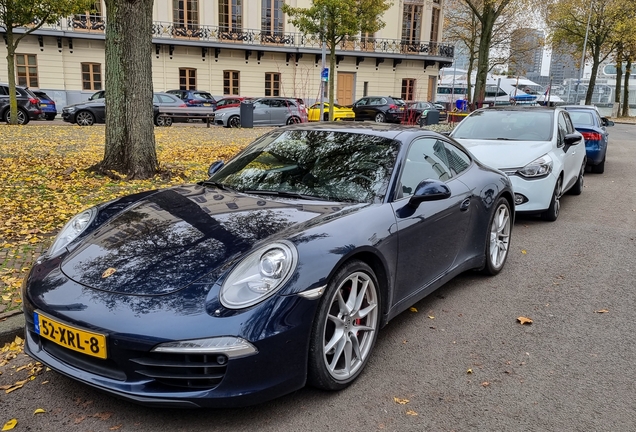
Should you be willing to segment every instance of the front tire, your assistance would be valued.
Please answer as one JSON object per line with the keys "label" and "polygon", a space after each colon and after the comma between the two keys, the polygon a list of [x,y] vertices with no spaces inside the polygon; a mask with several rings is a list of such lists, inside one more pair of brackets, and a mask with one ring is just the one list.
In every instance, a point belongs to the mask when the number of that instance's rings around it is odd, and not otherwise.
{"label": "front tire", "polygon": [[301,123],[301,122],[300,118],[296,117],[297,116],[293,116],[289,118],[286,123],[288,124],[286,125],[298,124],[296,123]]}
{"label": "front tire", "polygon": [[308,381],[312,386],[325,390],[340,390],[351,384],[361,373],[369,359],[376,340],[380,321],[380,296],[379,285],[372,269],[363,261],[353,260],[343,266],[329,283],[319,306],[311,334],[309,354]]}
{"label": "front tire", "polygon": [[227,127],[232,128],[236,128],[240,127],[241,123],[240,122],[240,117],[238,116],[233,116],[229,118],[227,122]]}
{"label": "front tire", "polygon": [[159,114],[155,118],[155,125],[161,127],[168,127],[172,125],[172,119],[171,117]]}
{"label": "front tire", "polygon": [[550,204],[547,210],[541,214],[541,218],[546,221],[550,221],[552,222],[557,220],[560,210],[560,199],[562,195],[562,179],[560,176],[557,180],[555,187]]}
{"label": "front tire", "polygon": [[76,123],[80,126],[92,126],[95,122],[95,118],[91,112],[87,111],[80,111],[80,112],[76,114]]}
{"label": "front tire", "polygon": [[494,207],[495,209],[490,219],[489,238],[486,246],[485,259],[485,265],[482,273],[489,275],[496,275],[502,270],[507,258],[509,249],[512,224],[510,205],[506,199],[501,196]]}
{"label": "front tire", "polygon": [[375,122],[380,123],[384,123],[386,120],[386,118],[384,114],[382,113],[376,113],[375,117],[374,118]]}

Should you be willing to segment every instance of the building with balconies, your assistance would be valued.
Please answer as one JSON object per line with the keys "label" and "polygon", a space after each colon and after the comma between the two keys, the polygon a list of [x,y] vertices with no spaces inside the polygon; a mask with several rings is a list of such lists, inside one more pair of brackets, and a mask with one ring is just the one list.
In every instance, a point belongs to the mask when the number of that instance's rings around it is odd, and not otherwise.
{"label": "building with balconies", "polygon": [[[309,102],[320,98],[321,42],[316,35],[304,35],[291,25],[282,11],[283,0],[155,0],[153,15],[153,85],[155,91],[194,88],[207,91],[218,97],[226,95],[299,97]],[[439,69],[452,63],[454,47],[441,41],[443,17],[442,0],[402,0],[395,2],[382,18],[386,26],[375,34],[365,34],[342,42],[336,52],[335,86],[337,102],[348,105],[361,97],[374,94],[400,96],[407,100],[434,100]],[[61,106],[85,100],[93,93],[104,88],[105,60],[105,9],[103,1],[97,1],[92,11],[64,19],[53,25],[45,25],[21,41],[16,56],[16,83],[46,91]],[[0,81],[7,82],[6,46],[0,43]],[[293,7],[311,7],[311,0],[287,0]]]}

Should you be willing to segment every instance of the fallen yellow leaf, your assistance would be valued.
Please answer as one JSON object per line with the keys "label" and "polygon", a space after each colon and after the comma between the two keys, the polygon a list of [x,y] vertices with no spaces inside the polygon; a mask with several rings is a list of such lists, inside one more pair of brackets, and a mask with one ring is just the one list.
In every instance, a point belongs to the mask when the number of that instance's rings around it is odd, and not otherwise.
{"label": "fallen yellow leaf", "polygon": [[523,254],[527,254],[527,251],[525,250],[521,250],[522,255]]}
{"label": "fallen yellow leaf", "polygon": [[534,321],[530,318],[521,316],[517,318],[518,322],[523,325],[528,324],[532,324],[533,322]]}
{"label": "fallen yellow leaf", "polygon": [[394,402],[399,403],[397,404],[402,404],[402,405],[406,404],[410,402],[408,399],[405,399],[394,397]]}
{"label": "fallen yellow leaf", "polygon": [[6,431],[11,430],[16,426],[18,422],[16,418],[10,420],[5,423],[2,429],[2,431]]}
{"label": "fallen yellow leaf", "polygon": [[594,311],[596,313],[607,313],[610,311],[606,309],[603,309]]}
{"label": "fallen yellow leaf", "polygon": [[44,409],[40,408],[39,408],[34,411],[33,415],[43,413],[47,412]]}
{"label": "fallen yellow leaf", "polygon": [[468,374],[472,374],[473,372],[473,370],[469,368],[466,373]]}
{"label": "fallen yellow leaf", "polygon": [[417,308],[413,307],[412,306],[409,310],[412,312],[418,312]]}
{"label": "fallen yellow leaf", "polygon": [[406,413],[407,415],[416,416],[418,415],[418,413],[412,410],[408,410]]}
{"label": "fallen yellow leaf", "polygon": [[435,317],[431,315],[429,315],[428,318],[431,319],[435,319]]}

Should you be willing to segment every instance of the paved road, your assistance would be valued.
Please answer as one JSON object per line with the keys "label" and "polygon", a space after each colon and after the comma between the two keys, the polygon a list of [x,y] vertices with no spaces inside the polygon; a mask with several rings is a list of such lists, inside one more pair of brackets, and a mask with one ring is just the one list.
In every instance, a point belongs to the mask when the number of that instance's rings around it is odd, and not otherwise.
{"label": "paved road", "polygon": [[[107,431],[112,430],[157,431],[197,431],[202,430],[263,431],[361,431],[365,430],[414,431],[633,431],[636,425],[634,367],[636,354],[635,283],[636,231],[636,126],[616,125],[613,129],[605,175],[587,174],[583,195],[564,197],[560,219],[553,224],[527,218],[518,220],[514,228],[511,254],[504,272],[494,279],[466,273],[416,305],[418,312],[406,312],[389,324],[380,334],[375,352],[364,374],[348,389],[338,393],[323,393],[308,388],[261,406],[237,410],[182,411],[149,409],[119,401],[48,370],[10,394],[0,393],[0,424],[16,416],[19,430]],[[0,368],[0,386],[25,378],[29,373],[12,369],[30,361],[24,356]],[[520,315],[532,318],[535,324],[522,326],[515,321]],[[37,407],[47,410],[45,414],[31,415]],[[408,404],[397,404],[393,398],[408,399]]]}

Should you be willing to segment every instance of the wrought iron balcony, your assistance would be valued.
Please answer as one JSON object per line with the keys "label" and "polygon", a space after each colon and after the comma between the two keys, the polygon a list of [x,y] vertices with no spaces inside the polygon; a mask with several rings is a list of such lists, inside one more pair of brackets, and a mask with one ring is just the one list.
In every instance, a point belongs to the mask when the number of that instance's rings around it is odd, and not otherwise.
{"label": "wrought iron balcony", "polygon": [[[269,47],[304,49],[321,49],[321,41],[318,35],[307,35],[296,32],[276,32],[253,29],[233,29],[221,26],[187,25],[176,23],[154,21],[152,28],[153,38],[156,44],[162,41],[190,41],[200,43],[250,45],[250,47],[261,46],[265,49]],[[451,60],[454,56],[454,46],[444,43],[369,37],[344,39],[339,45],[338,50],[342,52],[356,52],[360,55],[376,53],[383,54],[412,55],[426,57],[434,57]],[[66,32],[77,32],[79,38],[82,33],[104,34],[106,23],[103,17],[81,15],[62,20],[56,24],[43,26],[41,30],[56,30]]]}

